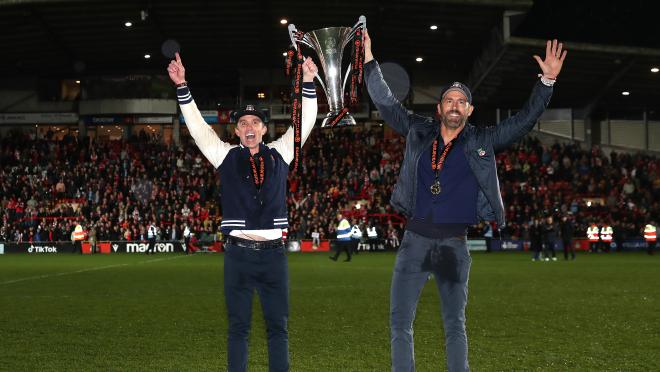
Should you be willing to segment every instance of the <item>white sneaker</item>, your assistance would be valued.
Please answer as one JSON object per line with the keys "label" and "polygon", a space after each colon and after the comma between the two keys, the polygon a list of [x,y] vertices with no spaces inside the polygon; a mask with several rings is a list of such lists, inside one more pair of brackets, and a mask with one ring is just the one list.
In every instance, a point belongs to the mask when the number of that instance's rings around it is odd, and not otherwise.
{"label": "white sneaker", "polygon": [[557,258],[555,257],[552,258],[553,261],[557,261]]}
{"label": "white sneaker", "polygon": [[547,257],[543,260],[547,261],[551,260]]}

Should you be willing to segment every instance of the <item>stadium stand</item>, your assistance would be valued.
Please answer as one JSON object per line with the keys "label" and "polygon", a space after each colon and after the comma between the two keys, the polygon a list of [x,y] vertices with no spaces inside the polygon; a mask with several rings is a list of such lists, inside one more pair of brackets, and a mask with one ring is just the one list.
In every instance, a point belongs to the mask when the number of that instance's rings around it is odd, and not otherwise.
{"label": "stadium stand", "polygon": [[[146,225],[155,220],[163,240],[182,240],[183,224],[188,223],[201,241],[218,239],[217,232],[222,213],[218,200],[219,183],[214,170],[191,142],[184,141],[178,149],[144,133],[128,141],[79,141],[69,135],[59,140],[44,138],[37,139],[15,133],[0,139],[1,241],[52,241],[67,240],[74,224],[79,221],[87,229],[95,227],[98,240],[146,240]],[[533,137],[529,137],[496,158],[508,223],[500,232],[502,238],[519,239],[527,236],[531,219],[570,214],[575,217],[576,237],[582,237],[591,222],[612,224],[617,238],[640,237],[647,221],[659,221],[660,180],[658,159],[650,154],[615,152],[606,155],[596,146],[585,150],[576,143],[546,144]],[[359,223],[366,224],[374,220],[384,236],[402,232],[401,216],[397,216],[388,202],[396,179],[404,147],[403,137],[390,136],[382,126],[360,127],[331,130],[316,129],[305,146],[302,172],[290,174],[289,189],[290,239],[310,239],[313,231],[319,231],[321,239],[334,239],[334,217],[340,211]],[[469,231],[472,236],[480,236],[481,227],[476,226]]]}

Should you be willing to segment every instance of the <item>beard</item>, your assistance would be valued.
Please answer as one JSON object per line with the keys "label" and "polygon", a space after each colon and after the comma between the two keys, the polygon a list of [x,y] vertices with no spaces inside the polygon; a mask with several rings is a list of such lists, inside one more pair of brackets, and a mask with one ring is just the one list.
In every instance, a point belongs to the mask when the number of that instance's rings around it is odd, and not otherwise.
{"label": "beard", "polygon": [[[467,115],[462,115],[457,111],[453,110],[445,113],[441,116],[441,120],[442,124],[451,129],[456,129],[462,127],[466,123],[467,119]],[[450,118],[450,114],[459,114],[456,117],[452,116]]]}

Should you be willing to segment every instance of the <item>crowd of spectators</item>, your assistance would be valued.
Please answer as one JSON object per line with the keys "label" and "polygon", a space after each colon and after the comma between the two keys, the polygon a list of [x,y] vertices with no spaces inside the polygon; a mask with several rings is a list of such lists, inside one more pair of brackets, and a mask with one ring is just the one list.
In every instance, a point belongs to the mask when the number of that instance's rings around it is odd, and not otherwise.
{"label": "crowd of spectators", "polygon": [[374,126],[368,129],[363,127],[328,130],[316,130],[305,145],[302,172],[292,172],[289,178],[289,194],[288,201],[292,236],[309,238],[313,232],[318,232],[321,239],[334,238],[337,222],[337,213],[341,212],[350,219],[352,224],[360,224],[363,232],[369,224],[375,224],[380,230],[379,236],[384,236],[402,231],[401,220],[389,204],[389,199],[397,177],[403,154],[404,142],[401,136],[388,137],[382,126]]}
{"label": "crowd of spectators", "polygon": [[[79,141],[71,135],[57,141],[49,137],[37,139],[15,133],[0,139],[0,241],[47,241],[68,240],[74,224],[80,223],[88,230],[93,229],[98,240],[144,240],[148,224],[153,222],[158,226],[163,240],[181,240],[185,223],[195,233],[207,239],[216,239],[222,212],[219,200],[219,180],[213,168],[189,139],[184,138],[180,147],[165,144],[157,138],[142,133],[128,141]],[[545,145],[531,136],[496,157],[508,225],[501,230],[501,237],[525,238],[531,221],[537,218],[571,216],[575,220],[575,235],[581,238],[590,222],[613,225],[617,237],[640,236],[640,229],[650,221],[659,222],[660,179],[658,159],[647,154],[604,153],[596,146],[586,150],[576,143]],[[289,237],[310,239],[313,233],[319,233],[321,239],[334,239],[337,213],[341,212],[354,224],[377,226],[381,237],[401,236],[403,218],[395,213],[388,202],[397,177],[405,144],[404,139],[377,125],[329,130],[315,129],[305,145],[301,170],[290,172],[288,201],[290,226]],[[469,230],[472,236],[480,236],[480,226]],[[237,142],[229,133],[225,140]]]}
{"label": "crowd of spectators", "polygon": [[531,221],[535,218],[571,216],[574,221],[576,236],[585,237],[588,224],[609,225],[615,229],[615,237],[622,239],[641,236],[641,231],[646,223],[660,221],[660,163],[656,157],[642,153],[631,154],[613,151],[606,155],[598,145],[586,150],[575,143],[545,145],[533,137],[528,137],[497,157],[498,171],[508,224],[502,233],[507,236],[524,237]]}
{"label": "crowd of spectators", "polygon": [[215,173],[195,147],[188,144],[176,150],[143,133],[130,141],[114,141],[98,142],[90,140],[78,141],[72,136],[65,136],[62,140],[35,139],[17,132],[0,139],[0,201],[2,208],[0,224],[0,241],[49,241],[68,240],[75,223],[80,223],[87,230],[94,229],[98,240],[142,240],[149,222],[154,222],[160,227],[163,238],[181,238],[185,222],[199,234],[213,235],[218,222],[211,216],[218,216],[216,199],[218,183]]}

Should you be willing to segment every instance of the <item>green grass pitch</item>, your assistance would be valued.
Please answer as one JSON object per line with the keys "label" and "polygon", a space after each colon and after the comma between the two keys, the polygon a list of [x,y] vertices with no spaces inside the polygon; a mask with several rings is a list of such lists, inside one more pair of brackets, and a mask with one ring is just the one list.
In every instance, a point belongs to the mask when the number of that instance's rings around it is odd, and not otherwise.
{"label": "green grass pitch", "polygon": [[[222,255],[202,254],[190,256],[172,254],[159,256],[127,255],[76,256],[72,255],[0,255],[0,371],[200,371],[225,369],[226,319],[222,289]],[[474,253],[467,316],[471,368],[476,371],[660,371],[660,257],[641,254],[581,254],[576,261],[532,262],[526,253]],[[394,253],[362,254],[349,263],[329,261],[326,254],[289,254],[291,305],[289,328],[291,371],[389,371],[390,357],[388,319],[389,289]],[[424,288],[415,323],[417,371],[445,370],[444,344],[437,292],[433,280]],[[267,354],[264,324],[255,295],[249,362],[251,371],[267,371]]]}

